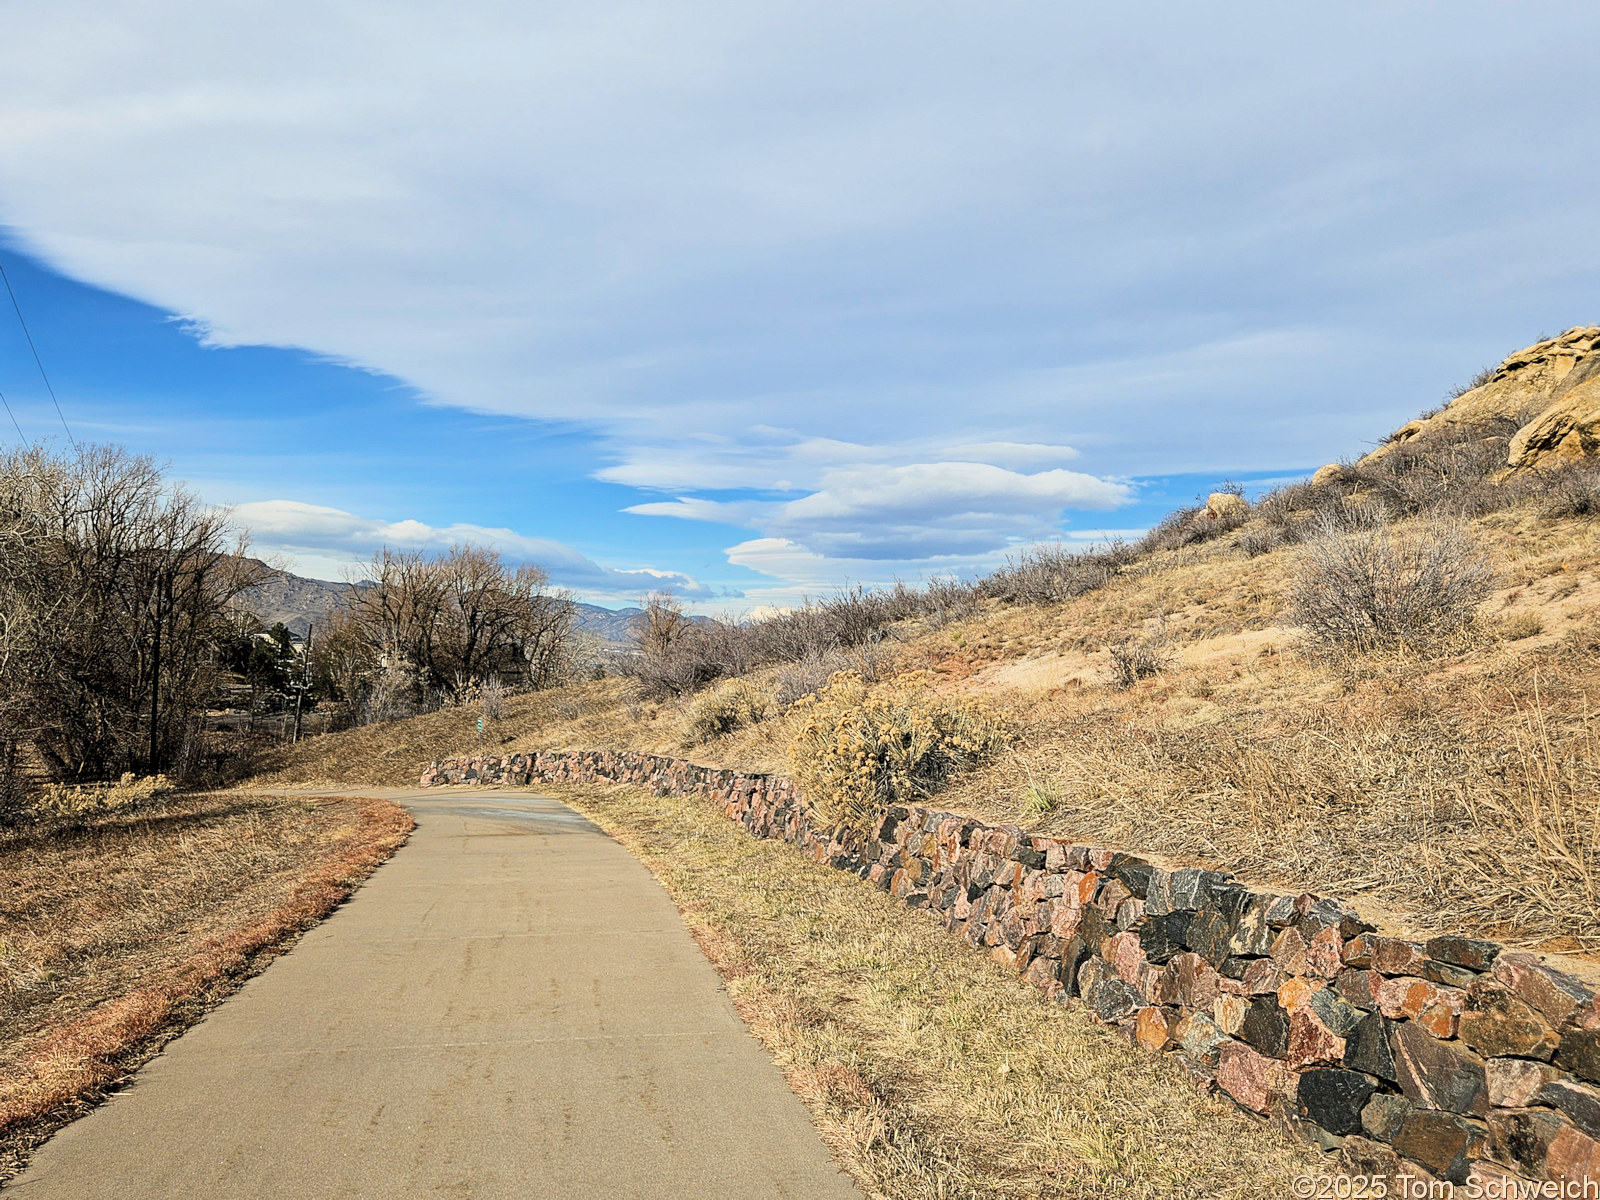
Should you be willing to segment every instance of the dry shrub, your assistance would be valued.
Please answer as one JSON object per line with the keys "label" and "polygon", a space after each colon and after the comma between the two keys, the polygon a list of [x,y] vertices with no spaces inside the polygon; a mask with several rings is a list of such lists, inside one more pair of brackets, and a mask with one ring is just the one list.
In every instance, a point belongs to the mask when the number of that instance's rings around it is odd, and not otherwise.
{"label": "dry shrub", "polygon": [[700,694],[689,706],[684,731],[684,743],[692,745],[711,741],[763,720],[768,712],[768,699],[761,690],[744,680],[734,680]]}
{"label": "dry shrub", "polygon": [[1163,641],[1158,638],[1144,638],[1109,647],[1108,652],[1110,659],[1113,686],[1125,690],[1134,686],[1138,681],[1158,674],[1170,664],[1171,656],[1165,651]]}
{"label": "dry shrub", "polygon": [[1495,632],[1504,641],[1515,641],[1542,634],[1545,629],[1543,620],[1537,613],[1520,613],[1504,619],[1498,623]]}
{"label": "dry shrub", "polygon": [[980,581],[978,586],[982,594],[1012,604],[1055,604],[1103,587],[1134,557],[1132,551],[1121,543],[1114,543],[1106,550],[1072,550],[1056,542],[1029,547],[1008,558],[1004,565]]}
{"label": "dry shrub", "polygon": [[56,784],[46,785],[33,796],[28,807],[28,815],[46,819],[81,819],[145,806],[174,790],[174,785],[163,775],[141,778],[125,772],[116,783],[109,784],[72,786]]}
{"label": "dry shrub", "polygon": [[[775,702],[779,708],[787,709],[802,699],[822,691],[836,672],[849,669],[843,655],[836,652],[825,653],[812,653],[778,670]],[[870,678],[865,671],[857,671],[865,679]]]}
{"label": "dry shrub", "polygon": [[1600,514],[1600,468],[1590,462],[1566,464],[1555,468],[1525,473],[1530,487],[1538,497],[1540,514],[1548,519],[1590,517]]}
{"label": "dry shrub", "polygon": [[878,810],[890,804],[915,802],[928,797],[961,765],[990,758],[1006,744],[1003,718],[979,701],[950,699],[932,690],[928,672],[915,672],[897,678],[886,688],[871,690],[854,672],[839,672],[822,692],[795,705],[801,721],[788,751],[793,776],[807,798],[829,822],[839,827],[864,828]]}
{"label": "dry shrub", "polygon": [[1305,543],[1291,603],[1294,621],[1303,628],[1312,643],[1328,649],[1370,651],[1401,646],[1420,648],[1469,626],[1495,578],[1485,551],[1463,525],[1446,520],[1421,525],[1377,527],[1346,532],[1325,521],[1318,536]]}

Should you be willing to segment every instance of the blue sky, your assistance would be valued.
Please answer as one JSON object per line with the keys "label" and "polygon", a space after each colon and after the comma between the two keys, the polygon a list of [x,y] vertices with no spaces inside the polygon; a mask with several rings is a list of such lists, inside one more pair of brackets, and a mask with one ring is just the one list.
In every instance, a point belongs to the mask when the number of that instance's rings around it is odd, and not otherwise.
{"label": "blue sky", "polygon": [[[1225,476],[1261,484],[1358,452],[1484,365],[1546,333],[1595,320],[1600,250],[1591,236],[1600,166],[1586,148],[1597,106],[1588,59],[1600,12],[1585,4],[1105,5],[456,3],[289,2],[257,8],[158,0],[133,7],[19,0],[0,49],[0,249],[74,433],[158,454],[209,500],[234,505],[261,549],[308,573],[333,576],[383,542],[437,547],[467,536],[545,564],[556,580],[609,604],[668,583],[708,610],[782,604],[840,583],[982,570],[1029,540],[1139,529]],[[0,384],[30,439],[61,432],[19,330],[0,309]]]}

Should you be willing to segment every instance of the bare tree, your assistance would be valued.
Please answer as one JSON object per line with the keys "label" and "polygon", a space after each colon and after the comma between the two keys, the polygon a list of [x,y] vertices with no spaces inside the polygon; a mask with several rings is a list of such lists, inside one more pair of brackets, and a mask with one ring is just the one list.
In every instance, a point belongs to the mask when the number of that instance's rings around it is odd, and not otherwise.
{"label": "bare tree", "polygon": [[464,702],[492,678],[509,687],[545,688],[566,681],[573,660],[576,610],[569,592],[550,588],[546,574],[535,565],[508,567],[497,551],[469,544],[453,546],[443,556],[383,549],[374,558],[360,583],[352,588],[347,612],[332,624],[318,657],[317,674],[357,720],[383,720],[428,708],[433,697],[451,703]]}
{"label": "bare tree", "polygon": [[187,489],[167,483],[153,461],[113,447],[86,446],[67,456],[33,446],[0,454],[0,694],[0,760],[15,764],[21,747],[29,746],[59,780],[102,778],[128,770],[183,772],[199,749],[204,703],[215,689],[215,650],[231,599],[257,580],[242,539],[233,537],[224,511],[205,506]]}

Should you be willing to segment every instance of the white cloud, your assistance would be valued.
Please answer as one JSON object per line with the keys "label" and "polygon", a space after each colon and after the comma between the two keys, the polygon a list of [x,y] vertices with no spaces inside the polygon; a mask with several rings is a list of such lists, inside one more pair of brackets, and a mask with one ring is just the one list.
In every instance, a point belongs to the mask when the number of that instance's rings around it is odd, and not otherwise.
{"label": "white cloud", "polygon": [[824,471],[819,489],[792,501],[719,501],[694,496],[630,506],[630,513],[745,525],[824,557],[853,560],[911,560],[983,555],[1015,543],[1050,536],[1058,527],[1063,509],[1111,509],[1131,500],[1130,486],[1059,468],[1026,475],[982,462],[941,462],[893,466],[863,464]]}
{"label": "white cloud", "polygon": [[599,565],[571,547],[549,539],[527,536],[508,529],[460,523],[438,528],[417,520],[386,521],[363,517],[341,510],[286,499],[241,503],[231,510],[236,522],[250,531],[255,552],[283,556],[305,573],[326,575],[365,561],[381,547],[439,552],[456,543],[469,542],[498,549],[510,560],[536,563],[550,575],[552,581],[590,598],[632,600],[649,590],[668,589],[693,600],[709,600],[718,594],[688,575],[649,568],[616,569]]}

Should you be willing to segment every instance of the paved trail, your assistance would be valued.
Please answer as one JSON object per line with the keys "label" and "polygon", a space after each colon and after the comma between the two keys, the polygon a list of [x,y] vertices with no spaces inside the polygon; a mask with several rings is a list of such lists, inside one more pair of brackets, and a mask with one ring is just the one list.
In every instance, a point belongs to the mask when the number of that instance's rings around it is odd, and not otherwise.
{"label": "paved trail", "polygon": [[860,1200],[829,1158],[805,1110],[737,1016],[666,894],[634,857],[564,805],[522,793],[386,793],[409,804],[419,824],[410,841],[347,905],[305,936],[298,946],[141,1070],[133,1086],[56,1136],[6,1191],[21,1200],[293,1200],[448,1197],[578,1200],[795,1197],[804,1200]]}

